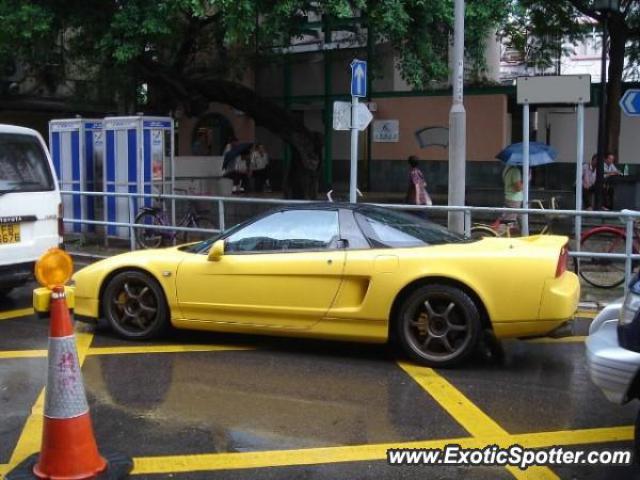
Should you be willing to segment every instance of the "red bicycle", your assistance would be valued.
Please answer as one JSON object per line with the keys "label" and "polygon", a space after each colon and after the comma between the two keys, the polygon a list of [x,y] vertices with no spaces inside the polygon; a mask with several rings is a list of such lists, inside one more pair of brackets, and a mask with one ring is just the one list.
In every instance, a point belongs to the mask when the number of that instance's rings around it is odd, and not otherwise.
{"label": "red bicycle", "polygon": [[[588,283],[598,288],[613,288],[622,284],[625,279],[625,261],[616,259],[579,257],[575,259],[576,272]],[[626,242],[626,228],[613,225],[604,225],[585,230],[581,236],[581,251],[597,253],[613,253],[624,254]],[[634,224],[632,253],[636,254],[640,249],[640,230],[637,224]],[[638,261],[633,261],[632,271],[638,266]]]}

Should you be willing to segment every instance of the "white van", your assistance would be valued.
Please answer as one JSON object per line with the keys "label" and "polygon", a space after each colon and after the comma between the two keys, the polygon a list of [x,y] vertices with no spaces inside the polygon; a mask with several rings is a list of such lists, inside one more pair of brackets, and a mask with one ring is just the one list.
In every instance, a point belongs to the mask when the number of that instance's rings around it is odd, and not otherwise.
{"label": "white van", "polygon": [[62,241],[62,204],[57,180],[51,159],[43,139],[39,133],[32,129],[0,124],[0,298],[8,294],[11,289],[33,279],[34,263],[48,248],[61,245]]}

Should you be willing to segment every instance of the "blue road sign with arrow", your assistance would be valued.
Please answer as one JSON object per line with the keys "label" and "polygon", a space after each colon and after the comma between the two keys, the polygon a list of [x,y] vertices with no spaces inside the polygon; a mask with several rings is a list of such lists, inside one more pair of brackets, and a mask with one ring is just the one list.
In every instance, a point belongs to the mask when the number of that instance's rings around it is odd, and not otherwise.
{"label": "blue road sign with arrow", "polygon": [[357,97],[365,97],[367,93],[367,62],[362,60],[354,59],[351,64],[351,69],[352,73],[351,80],[351,95]]}
{"label": "blue road sign with arrow", "polygon": [[632,117],[636,116],[640,116],[640,89],[628,89],[620,100],[620,105],[625,114]]}

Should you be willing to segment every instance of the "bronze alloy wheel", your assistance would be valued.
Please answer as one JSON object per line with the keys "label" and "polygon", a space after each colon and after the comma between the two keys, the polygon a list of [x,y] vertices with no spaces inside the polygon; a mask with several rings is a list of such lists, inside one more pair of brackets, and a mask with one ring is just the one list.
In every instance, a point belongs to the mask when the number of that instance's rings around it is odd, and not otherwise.
{"label": "bronze alloy wheel", "polygon": [[433,367],[448,367],[463,361],[477,346],[481,326],[479,310],[469,295],[460,289],[447,285],[427,285],[416,290],[407,298],[401,308],[397,323],[397,336],[404,350],[414,361]]}
{"label": "bronze alloy wheel", "polygon": [[156,280],[143,272],[131,270],[119,273],[110,280],[104,292],[102,300],[103,310],[107,320],[116,333],[127,339],[148,339],[161,335],[168,328],[168,310],[163,292]]}

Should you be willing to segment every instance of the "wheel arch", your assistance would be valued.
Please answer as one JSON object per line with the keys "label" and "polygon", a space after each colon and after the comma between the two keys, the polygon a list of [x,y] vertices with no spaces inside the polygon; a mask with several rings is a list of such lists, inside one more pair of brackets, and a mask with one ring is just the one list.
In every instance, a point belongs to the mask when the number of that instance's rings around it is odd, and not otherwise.
{"label": "wheel arch", "polygon": [[100,319],[104,316],[103,307],[103,301],[102,301],[105,288],[114,277],[120,273],[127,271],[137,271],[147,275],[155,280],[164,294],[164,300],[168,309],[169,306],[167,298],[167,294],[163,285],[159,278],[150,271],[138,266],[121,266],[109,272],[103,279],[100,285],[98,295],[98,315]]}
{"label": "wheel arch", "polygon": [[493,330],[490,318],[485,304],[478,293],[462,281],[448,277],[442,276],[429,276],[416,279],[404,286],[396,296],[392,305],[388,325],[388,335],[390,339],[395,335],[395,330],[394,326],[397,318],[397,313],[405,299],[410,295],[418,288],[428,285],[445,285],[458,288],[466,293],[476,305],[480,313],[481,321],[483,329],[488,329]]}

